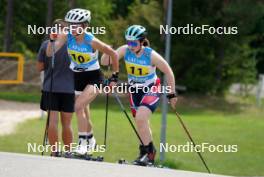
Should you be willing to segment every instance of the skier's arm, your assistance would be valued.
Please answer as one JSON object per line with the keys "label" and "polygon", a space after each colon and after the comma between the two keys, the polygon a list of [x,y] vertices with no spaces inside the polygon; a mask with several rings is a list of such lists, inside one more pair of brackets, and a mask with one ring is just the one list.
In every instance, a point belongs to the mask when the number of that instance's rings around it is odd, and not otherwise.
{"label": "skier's arm", "polygon": [[104,43],[98,39],[94,38],[92,42],[91,43],[92,47],[95,49],[99,50],[101,52],[106,54],[110,56],[112,61],[112,69],[114,73],[118,73],[119,71],[119,66],[118,55],[116,51],[114,50],[109,46]]}
{"label": "skier's arm", "polygon": [[159,70],[165,74],[167,81],[168,86],[170,86],[170,93],[168,93],[167,97],[169,98],[169,102],[170,102],[172,108],[175,109],[176,107],[177,99],[176,95],[177,96],[175,88],[175,78],[172,70],[168,63],[166,62],[164,58],[157,53],[158,52],[153,51],[151,55],[152,60],[152,64],[156,66]]}
{"label": "skier's arm", "polygon": [[[112,64],[112,61],[110,57],[108,56],[110,55],[103,54],[101,58],[101,64],[105,66],[109,66],[107,65]],[[123,56],[124,58],[125,51],[127,47],[127,45],[122,45],[124,46],[120,46],[116,51],[118,55],[118,59],[120,60]]]}
{"label": "skier's arm", "polygon": [[172,87],[171,88],[171,93],[175,93],[175,79],[174,74],[171,68],[164,58],[156,52],[154,50],[151,55],[152,55],[152,64],[156,66],[161,72],[165,74],[167,81],[168,86]]}

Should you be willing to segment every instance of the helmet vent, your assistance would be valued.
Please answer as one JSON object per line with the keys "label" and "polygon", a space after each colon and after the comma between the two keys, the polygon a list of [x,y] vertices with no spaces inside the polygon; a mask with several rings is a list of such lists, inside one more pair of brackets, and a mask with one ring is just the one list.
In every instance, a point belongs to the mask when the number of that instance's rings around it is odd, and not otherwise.
{"label": "helmet vent", "polygon": [[72,19],[74,15],[73,12],[71,15],[70,13],[69,19]]}
{"label": "helmet vent", "polygon": [[137,36],[139,31],[140,30],[136,30],[134,34],[134,36]]}
{"label": "helmet vent", "polygon": [[75,20],[80,16],[78,15],[76,15],[74,19]]}
{"label": "helmet vent", "polygon": [[78,20],[80,21],[85,17],[83,16]]}

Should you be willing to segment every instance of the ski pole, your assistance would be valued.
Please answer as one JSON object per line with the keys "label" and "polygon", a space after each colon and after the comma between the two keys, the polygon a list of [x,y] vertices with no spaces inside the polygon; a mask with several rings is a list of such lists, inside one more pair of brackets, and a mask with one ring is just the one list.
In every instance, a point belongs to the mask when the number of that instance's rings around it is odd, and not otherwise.
{"label": "ski pole", "polygon": [[[105,110],[106,108],[105,117],[105,125],[104,140],[104,145],[106,149],[107,134],[108,120],[108,109],[109,99],[109,95],[110,94],[106,93],[106,106]],[[106,85],[108,85],[108,80],[105,82],[107,82]]]}
{"label": "ski pole", "polygon": [[113,93],[113,94],[119,104],[121,109],[124,113],[129,122],[135,133],[140,141],[143,146],[144,144],[137,131],[128,114],[127,115],[127,110],[126,112],[125,108],[117,94],[114,92]]}
{"label": "ski pole", "polygon": [[[50,117],[51,101],[52,95],[53,79],[53,71],[54,67],[55,53],[55,46],[54,42],[51,43],[52,51],[51,68],[51,78],[49,91],[48,98],[48,112],[46,124],[44,135],[43,143],[43,147],[45,147],[47,145],[48,133],[49,123]],[[42,157],[44,155],[44,151],[42,151],[41,153]]]}
{"label": "ski pole", "polygon": [[[108,122],[108,112],[109,98],[109,93],[106,93],[106,106],[105,121],[105,128],[104,141],[104,145],[106,149],[107,132]],[[109,73],[110,69],[110,56],[109,56],[108,71]],[[106,86],[110,85],[109,84],[109,80],[108,79],[110,78],[107,78],[106,82]]]}
{"label": "ski pole", "polygon": [[[194,147],[196,147],[196,145],[188,130],[180,116],[176,110],[175,113],[177,117],[180,122],[180,123],[188,136],[191,142],[193,143]],[[210,172],[211,174],[211,172],[206,163],[203,157],[199,151],[196,151],[198,155],[203,163],[209,174]]]}

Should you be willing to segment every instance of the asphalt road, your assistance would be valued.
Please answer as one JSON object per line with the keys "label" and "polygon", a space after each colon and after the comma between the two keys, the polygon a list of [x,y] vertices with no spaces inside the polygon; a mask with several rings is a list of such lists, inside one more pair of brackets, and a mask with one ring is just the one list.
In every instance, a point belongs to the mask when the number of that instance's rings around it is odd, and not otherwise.
{"label": "asphalt road", "polygon": [[142,167],[130,165],[123,165],[111,163],[100,162],[96,162],[81,160],[70,159],[50,157],[45,157],[32,155],[9,153],[0,152],[0,177],[61,177],[101,177],[184,177],[221,177],[220,175],[216,175],[203,173],[190,172],[177,170]]}

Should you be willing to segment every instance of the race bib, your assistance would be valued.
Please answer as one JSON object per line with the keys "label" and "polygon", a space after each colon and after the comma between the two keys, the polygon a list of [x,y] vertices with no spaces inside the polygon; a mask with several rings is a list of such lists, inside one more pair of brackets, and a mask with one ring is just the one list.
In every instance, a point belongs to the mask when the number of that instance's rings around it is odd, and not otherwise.
{"label": "race bib", "polygon": [[135,76],[145,76],[149,74],[149,67],[147,66],[137,65],[130,63],[126,63],[126,69],[128,74]]}
{"label": "race bib", "polygon": [[72,61],[78,64],[86,63],[90,62],[92,58],[91,55],[92,54],[79,52],[72,50],[68,50],[68,52]]}

